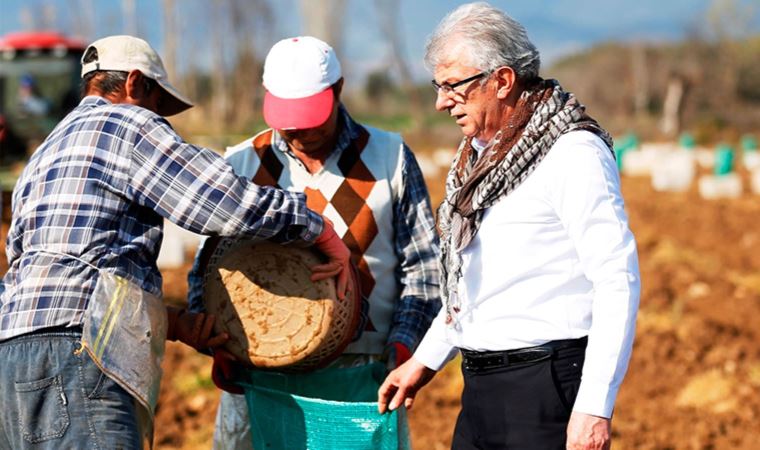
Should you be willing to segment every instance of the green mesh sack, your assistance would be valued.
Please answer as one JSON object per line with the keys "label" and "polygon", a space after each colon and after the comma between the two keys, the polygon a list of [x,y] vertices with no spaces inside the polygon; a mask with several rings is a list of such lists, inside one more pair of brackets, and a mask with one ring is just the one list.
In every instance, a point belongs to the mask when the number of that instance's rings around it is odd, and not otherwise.
{"label": "green mesh sack", "polygon": [[385,366],[379,362],[358,367],[342,368],[328,368],[304,374],[286,374],[270,372],[250,371],[247,382],[243,384],[250,417],[254,450],[336,450],[358,450],[362,449],[393,450],[410,448],[404,408],[380,416],[377,410],[377,391],[385,375]]}

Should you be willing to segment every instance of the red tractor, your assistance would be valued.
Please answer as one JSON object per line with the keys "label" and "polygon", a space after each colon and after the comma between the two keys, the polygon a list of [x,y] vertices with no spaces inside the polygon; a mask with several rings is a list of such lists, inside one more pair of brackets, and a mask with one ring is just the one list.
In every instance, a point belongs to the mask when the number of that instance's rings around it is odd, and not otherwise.
{"label": "red tractor", "polygon": [[[0,186],[7,201],[7,192],[12,190],[17,175],[30,153],[49,133],[63,116],[79,103],[80,58],[85,48],[84,43],[53,32],[18,32],[0,36]],[[4,201],[6,209],[10,202]]]}

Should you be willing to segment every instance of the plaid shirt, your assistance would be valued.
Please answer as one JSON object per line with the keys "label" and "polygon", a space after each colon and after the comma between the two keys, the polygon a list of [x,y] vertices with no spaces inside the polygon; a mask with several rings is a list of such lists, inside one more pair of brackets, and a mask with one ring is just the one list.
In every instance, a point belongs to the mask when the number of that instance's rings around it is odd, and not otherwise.
{"label": "plaid shirt", "polygon": [[[146,109],[126,104],[112,104],[103,98],[89,96],[62,121],[33,155],[17,183],[13,196],[13,216],[6,247],[9,269],[4,279],[5,291],[0,298],[0,340],[48,327],[81,325],[84,312],[97,280],[97,271],[78,259],[133,281],[152,294],[161,295],[162,278],[155,264],[162,239],[163,217],[198,234],[270,238],[285,242],[298,239],[313,241],[322,229],[321,217],[306,207],[304,195],[256,185],[236,176],[226,161],[212,151],[186,144],[173,130],[166,120]],[[45,252],[64,253],[55,256]]]}
{"label": "plaid shirt", "polygon": [[[438,239],[431,210],[428,192],[419,166],[411,150],[404,144],[402,167],[403,196],[393,205],[395,238],[394,244],[398,258],[397,276],[402,287],[400,298],[393,315],[388,343],[399,342],[413,351],[424,335],[441,306],[438,283]],[[359,134],[358,126],[341,105],[340,110],[340,129],[334,152],[343,152]],[[203,310],[202,300],[203,280],[197,275],[200,271],[198,265],[198,257],[188,277],[189,291],[188,300],[192,310]],[[290,158],[298,159],[279,134],[274,132],[272,145]]]}

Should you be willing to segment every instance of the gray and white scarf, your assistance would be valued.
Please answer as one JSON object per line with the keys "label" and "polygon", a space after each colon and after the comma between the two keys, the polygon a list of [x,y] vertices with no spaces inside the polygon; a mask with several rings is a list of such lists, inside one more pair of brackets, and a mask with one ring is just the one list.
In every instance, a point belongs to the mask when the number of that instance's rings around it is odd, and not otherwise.
{"label": "gray and white scarf", "polygon": [[485,211],[514,190],[533,172],[562,134],[576,130],[587,130],[596,134],[612,149],[612,138],[594,119],[585,114],[585,108],[573,94],[564,91],[556,80],[546,80],[538,79],[526,88],[518,101],[514,111],[486,147],[477,154],[472,147],[472,138],[465,138],[461,143],[446,179],[446,197],[438,210],[438,228],[441,238],[441,261],[442,281],[441,292],[447,314],[446,322],[454,326],[458,323],[457,314],[461,311],[460,299],[457,291],[462,268],[461,252],[472,240],[477,233]]}

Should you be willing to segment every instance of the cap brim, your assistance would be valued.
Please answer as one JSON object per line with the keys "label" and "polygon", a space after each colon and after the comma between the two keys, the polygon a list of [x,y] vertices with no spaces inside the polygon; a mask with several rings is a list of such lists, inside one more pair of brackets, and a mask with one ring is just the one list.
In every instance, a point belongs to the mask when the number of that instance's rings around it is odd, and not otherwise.
{"label": "cap brim", "polygon": [[184,111],[194,106],[192,102],[178,92],[171,84],[166,81],[160,80],[156,80],[158,83],[164,90],[167,95],[162,99],[158,113],[162,116],[166,117],[174,115]]}
{"label": "cap brim", "polygon": [[274,129],[307,129],[317,127],[325,123],[330,116],[334,103],[334,97],[332,88],[328,88],[312,96],[294,99],[289,99],[277,97],[267,91],[265,95],[263,111],[265,122]]}

